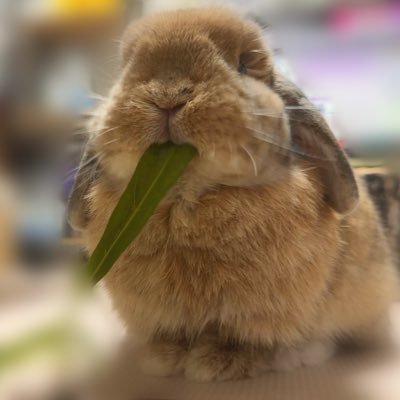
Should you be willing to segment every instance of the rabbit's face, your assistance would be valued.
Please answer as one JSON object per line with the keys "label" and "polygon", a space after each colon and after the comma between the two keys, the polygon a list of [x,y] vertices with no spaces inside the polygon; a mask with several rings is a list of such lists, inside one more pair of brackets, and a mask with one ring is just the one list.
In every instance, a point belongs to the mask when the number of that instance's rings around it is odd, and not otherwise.
{"label": "rabbit's face", "polygon": [[145,18],[128,30],[123,41],[124,71],[113,89],[101,115],[96,122],[98,131],[94,136],[95,147],[100,154],[106,167],[114,176],[126,179],[130,177],[141,154],[150,144],[171,141],[178,143],[190,143],[198,149],[200,155],[194,163],[203,174],[218,183],[245,185],[277,176],[277,170],[287,163],[290,136],[283,101],[272,89],[274,74],[270,55],[264,46],[260,31],[257,26],[226,10],[220,9],[188,10]]}

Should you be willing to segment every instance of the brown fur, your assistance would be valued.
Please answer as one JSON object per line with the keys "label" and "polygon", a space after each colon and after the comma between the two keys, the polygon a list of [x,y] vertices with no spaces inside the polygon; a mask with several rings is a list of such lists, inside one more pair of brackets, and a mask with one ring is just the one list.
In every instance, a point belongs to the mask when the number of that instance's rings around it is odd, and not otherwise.
{"label": "brown fur", "polygon": [[[147,342],[146,368],[154,373],[168,375],[184,371],[189,378],[201,380],[242,378],[283,363],[278,355],[300,353],[309,344],[345,336],[364,337],[384,314],[395,293],[397,280],[388,248],[374,208],[361,183],[358,208],[357,186],[346,158],[340,151],[323,119],[302,94],[275,73],[257,27],[225,9],[182,11],[147,18],[129,30],[124,43],[125,69],[96,123],[100,130],[90,138],[90,151],[98,157],[93,175],[93,164],[83,165],[79,176],[95,176],[73,204],[72,222],[83,230],[89,252],[94,249],[116,204],[140,157],[149,144],[162,141],[163,114],[160,109],[186,104],[173,118],[170,141],[192,143],[200,151],[181,179],[160,205],[139,236],[104,279],[115,306],[130,331]],[[240,75],[236,69],[241,61],[247,66],[247,75]],[[291,112],[284,108],[288,105],[302,105],[305,109]]]}

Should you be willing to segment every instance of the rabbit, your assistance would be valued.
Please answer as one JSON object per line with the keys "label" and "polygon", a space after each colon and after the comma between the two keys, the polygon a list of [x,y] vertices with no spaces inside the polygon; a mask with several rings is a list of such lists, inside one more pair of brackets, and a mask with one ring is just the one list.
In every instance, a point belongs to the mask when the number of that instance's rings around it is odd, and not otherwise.
{"label": "rabbit", "polygon": [[112,299],[113,305],[126,326],[129,337],[141,344],[140,363],[145,372],[162,376],[183,374],[189,379],[201,381],[242,379],[272,370],[287,370],[302,365],[322,363],[334,354],[338,342],[346,339],[359,343],[381,343],[387,335],[387,311],[398,290],[398,277],[378,216],[363,184],[354,174],[348,160],[321,114],[297,87],[277,71],[257,25],[226,8],[200,8],[166,12],[145,17],[128,27],[122,41],[123,71],[95,117],[70,201],[70,222],[81,233],[90,255],[102,235],[111,213],[133,173],[142,154],[151,144],[168,142],[192,144],[198,152],[176,184],[167,194],[141,232],[104,278],[104,284]]}

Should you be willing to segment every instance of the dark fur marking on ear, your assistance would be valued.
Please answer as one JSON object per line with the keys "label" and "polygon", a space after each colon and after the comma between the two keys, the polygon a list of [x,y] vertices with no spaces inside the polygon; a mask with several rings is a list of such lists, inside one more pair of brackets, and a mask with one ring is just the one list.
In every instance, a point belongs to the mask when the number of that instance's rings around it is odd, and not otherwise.
{"label": "dark fur marking on ear", "polygon": [[359,197],[357,184],[352,169],[346,156],[339,146],[332,132],[319,111],[306,97],[301,90],[281,76],[277,76],[274,86],[275,91],[280,95],[286,105],[290,123],[291,135],[293,146],[298,149],[302,150],[306,158],[308,153],[310,155],[309,159],[319,170],[322,184],[324,185],[326,202],[336,211],[343,214],[351,212],[358,204]]}

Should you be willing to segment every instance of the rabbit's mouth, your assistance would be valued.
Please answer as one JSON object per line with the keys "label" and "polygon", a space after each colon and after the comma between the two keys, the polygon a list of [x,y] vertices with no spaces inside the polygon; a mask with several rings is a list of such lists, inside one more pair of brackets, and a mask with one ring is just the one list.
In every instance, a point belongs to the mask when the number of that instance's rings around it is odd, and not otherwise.
{"label": "rabbit's mouth", "polygon": [[170,123],[171,125],[170,117],[167,112],[163,112],[160,119],[160,128],[158,133],[157,134],[155,139],[155,143],[159,143],[160,144],[165,143],[169,141],[171,141],[171,130]]}
{"label": "rabbit's mouth", "polygon": [[160,144],[168,142],[172,142],[176,144],[190,143],[189,135],[185,134],[184,124],[187,119],[186,110],[186,103],[181,103],[169,108],[158,108],[155,110],[156,116],[156,123],[158,127],[152,136],[152,139],[154,143]]}
{"label": "rabbit's mouth", "polygon": [[177,119],[179,119],[176,114],[180,111],[177,109],[165,109],[161,111],[160,124],[160,128],[155,138],[155,142],[160,144],[165,143],[169,141],[177,144],[181,144],[185,143],[184,137],[178,123]]}

